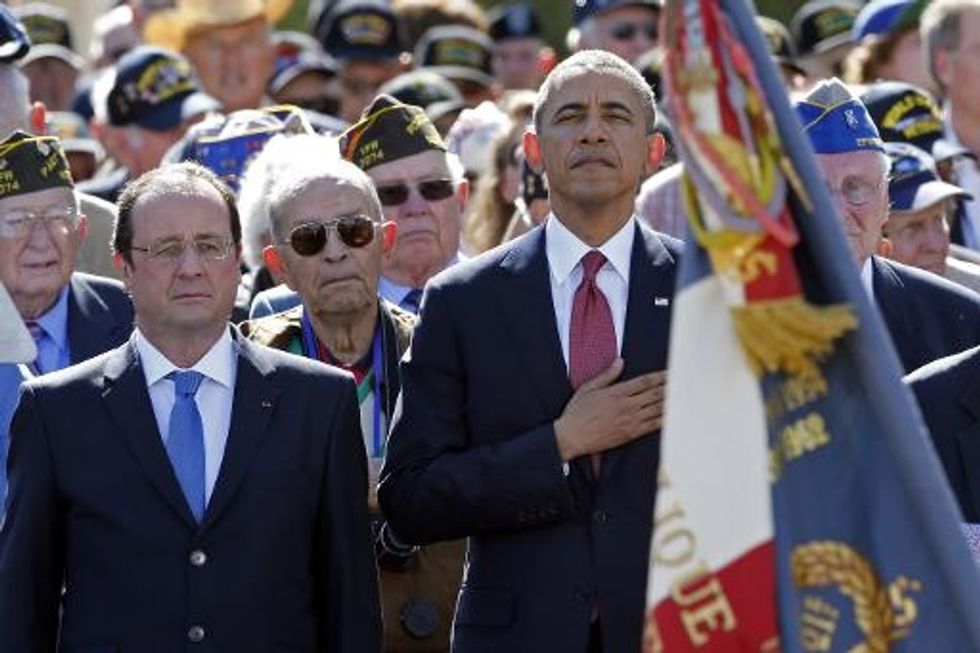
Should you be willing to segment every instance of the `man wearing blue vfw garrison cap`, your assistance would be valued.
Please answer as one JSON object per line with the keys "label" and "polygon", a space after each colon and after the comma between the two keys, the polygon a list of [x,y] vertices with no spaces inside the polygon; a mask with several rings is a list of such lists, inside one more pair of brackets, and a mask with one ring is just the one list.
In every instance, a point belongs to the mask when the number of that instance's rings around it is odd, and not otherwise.
{"label": "man wearing blue vfw garrison cap", "polygon": [[865,106],[835,77],[819,84],[795,106],[804,131],[809,137],[860,272],[862,283],[880,310],[905,371],[909,372],[935,359],[980,344],[980,295],[947,281],[939,276],[884,259],[875,254],[886,254],[889,244],[881,235],[888,216],[888,182],[889,160],[878,132]]}

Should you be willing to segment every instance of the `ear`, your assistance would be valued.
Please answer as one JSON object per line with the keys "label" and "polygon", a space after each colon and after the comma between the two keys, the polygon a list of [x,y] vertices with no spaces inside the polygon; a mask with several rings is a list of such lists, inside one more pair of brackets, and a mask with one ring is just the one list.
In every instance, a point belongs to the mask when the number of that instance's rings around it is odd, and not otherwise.
{"label": "ear", "polygon": [[31,104],[29,115],[29,126],[32,133],[42,135],[46,133],[46,108],[43,102],[36,101]]}
{"label": "ear", "polygon": [[393,254],[397,238],[397,223],[393,221],[386,221],[380,224],[381,232],[381,252],[384,260],[389,260]]}
{"label": "ear", "polygon": [[883,236],[879,240],[875,249],[875,254],[883,257],[890,258],[893,250],[893,245],[889,239]]}
{"label": "ear", "polygon": [[660,164],[664,156],[666,145],[663,135],[659,133],[648,135],[647,139],[648,147],[647,158],[645,162],[645,171],[647,176],[651,175],[659,170]]}
{"label": "ear", "polygon": [[269,245],[263,248],[263,260],[272,276],[277,283],[284,283],[293,290],[295,289],[291,282],[290,274],[287,262],[277,249],[275,245]]}
{"label": "ear", "polygon": [[84,242],[88,234],[88,222],[86,214],[79,214],[76,224],[75,232],[76,246],[80,247]]}
{"label": "ear", "polygon": [[538,135],[533,131],[527,130],[524,135],[523,144],[525,157],[530,167],[535,170],[539,174],[543,172],[543,156]]}
{"label": "ear", "polygon": [[113,266],[120,272],[122,281],[127,291],[131,291],[131,280],[133,272],[132,268],[132,264],[127,262],[121,253],[113,253]]}
{"label": "ear", "polygon": [[468,198],[469,198],[471,188],[469,180],[464,178],[460,183],[456,192],[457,198],[460,204],[460,208],[461,212],[465,210]]}
{"label": "ear", "polygon": [[940,86],[943,90],[949,89],[952,82],[951,63],[951,59],[954,54],[941,48],[937,48],[934,52],[932,62],[935,76]]}

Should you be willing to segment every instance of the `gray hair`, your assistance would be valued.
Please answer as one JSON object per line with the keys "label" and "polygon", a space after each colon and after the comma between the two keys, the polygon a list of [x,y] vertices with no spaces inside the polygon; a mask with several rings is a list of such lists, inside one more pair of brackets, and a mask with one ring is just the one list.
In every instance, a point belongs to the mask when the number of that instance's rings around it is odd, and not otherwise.
{"label": "gray hair", "polygon": [[970,10],[980,10],[980,0],[935,0],[926,7],[920,19],[920,36],[927,69],[938,86],[942,89],[942,83],[937,72],[935,61],[936,55],[939,50],[950,52],[955,50],[959,47],[961,36],[961,21],[963,14]]}
{"label": "gray hair", "polygon": [[367,198],[371,217],[379,223],[382,219],[382,208],[373,183],[366,173],[354,164],[341,158],[336,138],[320,135],[305,134],[292,137],[288,141],[291,157],[271,175],[271,181],[267,190],[267,213],[274,242],[284,236],[279,229],[284,205],[299,195],[312,183],[319,180],[340,181],[347,182],[361,190]]}
{"label": "gray hair", "polygon": [[[248,164],[241,178],[238,203],[242,224],[243,259],[253,271],[263,264],[263,249],[271,235],[272,226],[269,211],[269,191],[276,176],[296,159],[300,145],[297,141],[300,135],[288,134],[277,134],[268,141],[261,150]],[[322,147],[325,143],[318,141],[316,147]]]}
{"label": "gray hair", "polygon": [[18,130],[28,131],[30,106],[29,93],[29,80],[15,65],[0,63],[0,139],[4,138],[13,131]]}
{"label": "gray hair", "polygon": [[556,87],[569,78],[584,72],[590,72],[617,77],[626,83],[636,95],[643,107],[647,134],[655,134],[656,118],[655,94],[640,74],[634,67],[617,55],[603,50],[584,50],[574,54],[557,65],[548,75],[539,89],[533,111],[533,123],[536,131],[540,129],[541,121],[541,112],[548,102]]}

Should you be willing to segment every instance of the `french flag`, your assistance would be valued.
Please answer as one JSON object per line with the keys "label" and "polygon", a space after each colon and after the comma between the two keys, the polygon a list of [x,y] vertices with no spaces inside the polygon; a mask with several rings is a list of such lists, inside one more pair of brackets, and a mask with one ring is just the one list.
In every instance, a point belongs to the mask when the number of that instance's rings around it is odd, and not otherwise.
{"label": "french flag", "polygon": [[[658,488],[650,555],[644,653],[980,651],[980,577],[960,531],[958,512],[881,320],[865,292],[811,152],[746,0],[666,0],[665,13],[667,99],[686,171],[692,222],[675,297]],[[779,162],[771,176],[758,174],[766,157]]]}

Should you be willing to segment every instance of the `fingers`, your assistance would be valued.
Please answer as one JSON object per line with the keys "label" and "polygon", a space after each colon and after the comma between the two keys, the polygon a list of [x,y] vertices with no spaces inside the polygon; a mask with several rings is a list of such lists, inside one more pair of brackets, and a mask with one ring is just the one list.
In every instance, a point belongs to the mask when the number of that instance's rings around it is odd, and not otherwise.
{"label": "fingers", "polygon": [[622,371],[624,364],[622,358],[616,358],[608,368],[593,378],[581,385],[579,391],[591,391],[611,385],[618,379]]}

